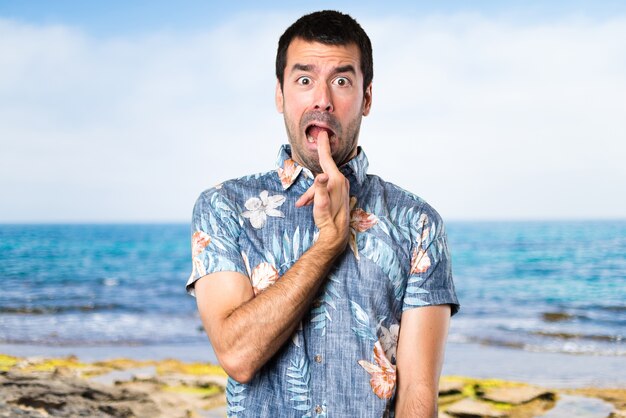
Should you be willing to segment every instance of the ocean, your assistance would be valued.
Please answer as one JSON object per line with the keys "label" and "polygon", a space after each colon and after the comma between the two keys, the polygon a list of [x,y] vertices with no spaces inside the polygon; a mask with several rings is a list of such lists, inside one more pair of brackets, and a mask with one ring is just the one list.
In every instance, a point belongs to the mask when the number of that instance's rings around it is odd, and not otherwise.
{"label": "ocean", "polygon": [[[184,286],[191,270],[188,224],[46,225],[0,225],[0,344],[50,347],[186,345],[208,344],[196,308],[195,299],[185,293]],[[523,351],[618,356],[626,356],[626,221],[557,222],[447,222],[447,229],[457,292],[462,309],[452,320],[449,341],[457,346],[467,344],[510,348]]]}

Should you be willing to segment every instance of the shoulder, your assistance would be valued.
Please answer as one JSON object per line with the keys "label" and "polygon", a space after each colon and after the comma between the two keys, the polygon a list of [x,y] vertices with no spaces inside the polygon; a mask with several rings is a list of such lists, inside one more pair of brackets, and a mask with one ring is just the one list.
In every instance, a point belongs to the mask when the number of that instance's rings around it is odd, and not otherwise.
{"label": "shoulder", "polygon": [[251,196],[258,195],[262,190],[275,191],[282,191],[280,180],[275,170],[247,175],[225,181],[203,191],[196,201],[196,205],[209,206],[214,206],[220,202],[231,205],[237,205]]}
{"label": "shoulder", "polygon": [[442,218],[435,208],[422,198],[416,194],[405,189],[393,183],[384,180],[380,177],[375,175],[368,175],[367,178],[373,193],[379,194],[384,197],[388,211],[398,213],[402,212],[406,215],[407,221],[413,223],[419,220],[426,218],[428,222],[438,224],[442,223]]}

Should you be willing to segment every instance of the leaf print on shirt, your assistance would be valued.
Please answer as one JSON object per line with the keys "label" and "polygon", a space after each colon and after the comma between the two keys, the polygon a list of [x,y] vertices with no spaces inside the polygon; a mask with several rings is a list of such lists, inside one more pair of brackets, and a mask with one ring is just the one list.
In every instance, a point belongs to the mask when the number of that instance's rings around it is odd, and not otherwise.
{"label": "leaf print on shirt", "polygon": [[298,165],[291,159],[286,159],[283,163],[283,167],[279,167],[277,170],[278,175],[282,185],[283,189],[287,189],[291,186],[302,170],[303,167]]}
{"label": "leaf print on shirt", "polygon": [[302,334],[303,329],[303,325],[302,321],[300,321],[297,328],[292,335],[291,339],[293,344],[297,347],[301,347],[301,341],[300,334]]}
{"label": "leaf print on shirt", "polygon": [[281,195],[272,195],[271,197],[266,189],[260,193],[259,197],[252,197],[245,202],[245,206],[247,210],[242,213],[243,217],[250,219],[251,225],[256,229],[260,229],[266,224],[267,216],[284,218],[284,213],[276,209],[284,203],[285,197]]}
{"label": "leaf print on shirt", "polygon": [[323,294],[315,302],[319,305],[311,311],[312,316],[311,323],[315,324],[314,329],[320,329],[323,337],[326,333],[327,321],[332,321],[329,308],[330,307],[336,310],[336,306],[333,297],[336,299],[341,299],[339,294],[334,285],[340,283],[338,279],[333,275],[331,274],[324,286]]}
{"label": "leaf print on shirt", "polygon": [[310,383],[311,377],[307,358],[303,357],[299,360],[291,359],[291,365],[287,370],[287,374],[289,386],[286,390],[293,395],[290,399],[290,401],[295,402],[293,409],[303,412],[302,418],[311,417],[312,401],[310,397]]}
{"label": "leaf print on shirt", "polygon": [[226,390],[227,394],[227,413],[228,417],[237,417],[237,413],[245,411],[245,407],[239,405],[246,397],[244,393],[246,386],[238,382],[231,378],[228,378]]}
{"label": "leaf print on shirt", "polygon": [[406,293],[404,299],[405,307],[420,306],[428,305],[429,304],[418,296],[422,295],[429,294],[429,291],[420,287],[420,283],[424,281],[424,277],[418,276],[426,272],[431,268],[432,263],[427,250],[431,245],[433,236],[434,225],[427,227],[429,220],[427,214],[421,214],[418,224],[421,228],[421,232],[420,236],[417,240],[417,247],[414,249],[411,261],[410,277],[407,283]]}
{"label": "leaf print on shirt", "polygon": [[405,206],[400,208],[394,206],[390,211],[388,217],[383,217],[382,221],[386,223],[386,230],[388,230],[388,234],[396,241],[402,241],[403,238],[408,241],[412,241],[412,233],[415,226],[412,221],[419,212],[418,207],[407,207]]}
{"label": "leaf print on shirt", "polygon": [[302,228],[302,234],[299,226],[297,226],[294,232],[287,229],[283,230],[282,237],[279,232],[274,234],[272,238],[268,238],[266,247],[263,252],[263,257],[269,262],[279,269],[284,266],[288,266],[298,260],[302,254],[308,250],[315,240],[316,236],[314,233],[312,237],[307,228]]}
{"label": "leaf print on shirt", "polygon": [[402,264],[395,250],[382,240],[371,234],[364,234],[362,238],[363,242],[361,250],[361,255],[373,262],[387,275],[394,290],[394,296],[396,300],[401,301],[404,293],[404,286],[406,274],[406,270],[403,271]]}
{"label": "leaf print on shirt", "polygon": [[354,195],[350,199],[350,206],[351,210],[350,215],[350,237],[349,244],[357,260],[360,260],[357,242],[357,234],[368,230],[378,223],[378,218],[374,214],[366,212],[360,208],[356,208],[357,199]]}
{"label": "leaf print on shirt", "polygon": [[376,363],[371,363],[365,360],[359,360],[358,362],[370,375],[370,384],[374,393],[381,399],[389,399],[393,396],[396,383],[396,369],[386,356],[379,340],[374,345],[374,358]]}
{"label": "leaf print on shirt", "polygon": [[421,214],[418,223],[418,228],[421,228],[421,232],[420,236],[417,240],[417,245],[412,254],[410,274],[417,274],[424,273],[431,267],[431,261],[426,250],[428,248],[431,235],[432,228],[426,227],[429,221],[427,214]]}
{"label": "leaf print on shirt", "polygon": [[370,320],[369,316],[361,306],[357,303],[353,301],[350,301],[350,305],[352,317],[356,323],[356,326],[352,327],[353,332],[359,337],[365,340],[377,341],[377,339],[371,326],[370,325]]}

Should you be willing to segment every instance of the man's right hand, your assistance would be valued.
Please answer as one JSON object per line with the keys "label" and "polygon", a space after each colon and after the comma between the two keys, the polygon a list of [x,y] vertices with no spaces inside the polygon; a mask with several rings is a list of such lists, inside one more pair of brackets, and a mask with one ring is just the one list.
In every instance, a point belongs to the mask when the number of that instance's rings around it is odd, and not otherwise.
{"label": "man's right hand", "polygon": [[349,202],[349,182],[339,170],[332,157],[328,135],[324,130],[317,138],[317,147],[320,165],[323,172],[317,175],[313,186],[298,199],[295,206],[300,207],[313,203],[313,214],[315,223],[320,232],[320,239],[338,253],[342,252],[347,244],[349,236],[350,209]]}
{"label": "man's right hand", "polygon": [[318,240],[271,286],[255,296],[249,278],[242,273],[227,271],[212,273],[198,280],[195,285],[198,306],[203,323],[220,364],[232,378],[243,383],[249,382],[260,368],[270,360],[294,333],[303,316],[309,311],[312,301],[328,274],[337,256],[344,251],[349,235],[349,183],[339,170],[332,158],[328,136],[323,132],[318,138],[318,154],[323,172],[316,177],[314,184],[297,202],[298,207],[313,203],[313,218],[320,232]]}

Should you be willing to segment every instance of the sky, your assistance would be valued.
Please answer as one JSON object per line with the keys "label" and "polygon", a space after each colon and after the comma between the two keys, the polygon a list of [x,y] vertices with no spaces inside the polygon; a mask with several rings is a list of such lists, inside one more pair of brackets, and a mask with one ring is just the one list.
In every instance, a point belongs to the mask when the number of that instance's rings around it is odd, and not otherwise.
{"label": "sky", "polygon": [[267,2],[143,1],[126,2],[34,1],[0,1],[0,223],[37,222],[188,222],[195,199],[202,191],[229,178],[272,169],[279,146],[287,141],[283,121],[274,104],[276,42],[286,27],[302,15],[317,9],[332,8],[348,12],[360,22],[372,40],[374,52],[373,104],[371,114],[364,119],[359,140],[369,159],[370,171],[426,199],[447,220],[549,220],[626,218],[626,2],[611,1],[441,2],[394,2],[394,7],[373,1],[315,2],[315,7]]}

